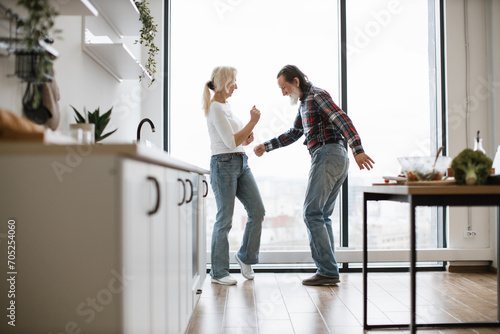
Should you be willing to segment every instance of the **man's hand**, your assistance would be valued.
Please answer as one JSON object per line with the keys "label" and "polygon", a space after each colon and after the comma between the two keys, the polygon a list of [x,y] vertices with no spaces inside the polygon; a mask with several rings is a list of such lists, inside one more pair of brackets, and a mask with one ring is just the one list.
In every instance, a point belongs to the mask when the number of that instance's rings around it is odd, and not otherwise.
{"label": "man's hand", "polygon": [[266,152],[265,147],[265,145],[264,144],[260,144],[256,146],[255,145],[254,150],[255,154],[259,157],[260,157]]}
{"label": "man's hand", "polygon": [[356,162],[360,169],[361,170],[366,168],[368,170],[372,169],[375,162],[367,155],[365,153],[361,153],[355,156],[355,158]]}

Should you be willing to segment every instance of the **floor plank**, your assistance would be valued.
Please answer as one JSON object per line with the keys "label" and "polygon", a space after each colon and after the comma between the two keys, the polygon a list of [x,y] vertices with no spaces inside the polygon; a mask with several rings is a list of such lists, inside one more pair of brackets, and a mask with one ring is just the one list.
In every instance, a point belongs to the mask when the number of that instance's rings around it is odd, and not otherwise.
{"label": "floor plank", "polygon": [[[301,280],[311,275],[306,273],[257,273],[254,281],[246,280],[239,274],[232,274],[238,281],[237,286],[225,286],[211,283],[209,278],[205,281],[201,297],[195,309],[186,334],[222,333],[227,334],[271,334],[286,333],[305,334],[336,333],[343,334],[376,333],[407,334],[408,330],[385,330],[364,331],[362,327],[363,315],[363,285],[361,273],[341,274],[342,282],[336,286],[326,287],[302,286]],[[417,323],[442,322],[491,321],[497,320],[497,283],[495,274],[485,273],[480,274],[439,272],[418,272],[417,277]],[[408,323],[410,318],[409,273],[370,273],[368,283],[368,324]],[[448,329],[421,329],[417,331],[426,334],[485,334],[500,333],[500,328],[478,328]]]}

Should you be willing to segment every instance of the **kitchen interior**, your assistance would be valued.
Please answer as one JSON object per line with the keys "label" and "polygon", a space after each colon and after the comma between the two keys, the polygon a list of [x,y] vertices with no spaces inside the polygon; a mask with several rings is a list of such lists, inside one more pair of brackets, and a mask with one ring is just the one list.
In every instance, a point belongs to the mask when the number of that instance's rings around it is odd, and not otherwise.
{"label": "kitchen interior", "polygon": [[[210,324],[196,309],[207,304],[209,296],[226,295],[227,291],[212,287],[207,273],[206,230],[207,219],[206,196],[210,190],[207,169],[169,155],[170,127],[180,126],[170,122],[168,92],[170,68],[176,65],[168,62],[169,43],[165,28],[175,12],[169,11],[170,1],[149,0],[148,5],[157,27],[155,43],[159,50],[154,74],[145,70],[148,49],[136,43],[141,26],[137,4],[127,0],[48,0],[59,13],[54,26],[60,30],[51,42],[42,46],[55,57],[51,83],[52,117],[41,126],[25,120],[27,83],[21,76],[13,39],[20,38],[12,28],[14,14],[25,17],[27,10],[16,4],[18,0],[0,0],[0,110],[2,114],[0,129],[0,248],[4,278],[0,284],[1,304],[5,314],[0,325],[1,333],[205,333],[192,322],[201,319]],[[433,5],[443,8],[443,93],[437,99],[446,106],[444,132],[446,156],[455,158],[465,147],[471,146],[478,130],[486,155],[496,162],[500,138],[500,121],[497,116],[500,109],[500,0],[428,0]],[[498,266],[498,213],[495,207],[452,207],[447,210],[446,247],[438,253],[422,252],[421,260],[446,262],[445,272],[495,273]],[[86,129],[73,127],[80,113],[85,123],[98,107],[101,115],[111,110],[109,121],[100,135],[112,133],[99,144],[92,134],[85,143]],[[338,250],[339,261],[362,263],[362,251]],[[460,333],[494,333],[499,329],[479,327],[453,330]],[[345,273],[352,279],[344,285],[361,289],[361,273]],[[315,317],[300,331],[290,326],[283,332],[305,332],[314,327]],[[343,327],[338,333],[364,332],[359,317],[357,326],[349,330]],[[475,238],[464,238],[464,228],[473,222]],[[258,326],[239,330],[245,332],[267,332]],[[424,277],[442,277],[442,272],[425,272]],[[235,1],[213,1],[219,5],[234,6]],[[264,282],[273,269],[261,272]],[[253,294],[258,295],[258,270]],[[473,47],[464,46],[465,34]],[[469,115],[464,112],[467,103],[472,110]],[[337,332],[332,328],[314,332]],[[356,302],[357,307],[363,302],[361,297]],[[237,331],[239,326],[223,332]],[[463,16],[467,5],[467,21]],[[240,284],[246,290],[249,284]]]}

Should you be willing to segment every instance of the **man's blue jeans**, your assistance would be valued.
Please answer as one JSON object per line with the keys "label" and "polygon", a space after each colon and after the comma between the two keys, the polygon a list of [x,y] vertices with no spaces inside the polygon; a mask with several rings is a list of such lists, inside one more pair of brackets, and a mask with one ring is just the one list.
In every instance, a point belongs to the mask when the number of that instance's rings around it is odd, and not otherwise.
{"label": "man's blue jeans", "polygon": [[308,230],[312,257],[317,267],[317,274],[329,277],[339,277],[339,272],[338,267],[334,253],[334,239],[332,226],[332,222],[330,218],[333,212],[337,196],[342,185],[347,176],[349,163],[346,149],[340,144],[326,144],[313,151],[311,155],[311,166],[304,204],[304,220]]}
{"label": "man's blue jeans", "polygon": [[232,226],[235,198],[239,199],[244,206],[248,216],[241,246],[237,254],[242,262],[249,265],[258,263],[262,226],[265,210],[257,185],[247,162],[248,158],[245,154],[220,154],[212,156],[210,166],[210,178],[211,186],[215,196],[217,208],[216,221],[213,228],[211,248],[211,277],[216,278],[221,278],[229,275],[229,248],[228,235]]}

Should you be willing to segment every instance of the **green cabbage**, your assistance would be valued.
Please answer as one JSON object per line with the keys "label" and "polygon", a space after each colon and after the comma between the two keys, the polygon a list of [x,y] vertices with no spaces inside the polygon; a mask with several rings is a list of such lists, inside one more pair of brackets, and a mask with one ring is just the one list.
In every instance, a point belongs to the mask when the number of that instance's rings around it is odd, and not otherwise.
{"label": "green cabbage", "polygon": [[451,167],[453,171],[456,183],[463,185],[481,185],[486,184],[488,176],[490,175],[492,164],[492,160],[480,151],[474,151],[470,149],[464,149],[461,153],[454,158],[451,164]]}

